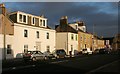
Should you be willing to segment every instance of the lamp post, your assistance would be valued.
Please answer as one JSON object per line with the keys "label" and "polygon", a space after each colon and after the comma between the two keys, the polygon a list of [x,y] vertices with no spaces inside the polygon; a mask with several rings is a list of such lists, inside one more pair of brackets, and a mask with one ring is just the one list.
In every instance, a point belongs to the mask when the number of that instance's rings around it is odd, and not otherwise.
{"label": "lamp post", "polygon": [[94,23],[93,25],[93,32],[92,43],[92,49],[94,52]]}
{"label": "lamp post", "polygon": [[6,33],[5,24],[5,20],[6,12],[4,4],[0,4],[0,7],[2,11],[2,15],[3,13],[4,17],[2,17],[3,31],[3,39],[4,51],[4,60],[6,60]]}

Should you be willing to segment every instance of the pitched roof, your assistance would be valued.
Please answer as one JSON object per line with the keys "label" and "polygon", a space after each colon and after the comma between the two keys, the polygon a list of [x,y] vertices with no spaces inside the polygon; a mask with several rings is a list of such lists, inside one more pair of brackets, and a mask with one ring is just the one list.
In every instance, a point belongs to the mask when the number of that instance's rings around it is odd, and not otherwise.
{"label": "pitched roof", "polygon": [[56,29],[57,32],[68,32],[77,33],[78,31],[73,28],[67,24],[63,26],[59,25],[57,25],[55,29]]}

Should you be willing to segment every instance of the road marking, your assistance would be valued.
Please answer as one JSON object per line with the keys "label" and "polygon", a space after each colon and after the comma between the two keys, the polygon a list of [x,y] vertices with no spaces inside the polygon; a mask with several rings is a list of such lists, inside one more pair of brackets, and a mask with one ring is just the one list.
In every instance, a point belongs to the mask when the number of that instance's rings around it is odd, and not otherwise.
{"label": "road marking", "polygon": [[120,60],[117,60],[112,62],[99,67],[96,69],[90,71],[85,74],[91,74],[89,73],[95,72],[101,69],[110,65],[119,61],[120,61]]}
{"label": "road marking", "polygon": [[68,62],[68,60],[64,60],[62,61],[58,61],[50,62],[53,64],[61,63],[64,62]]}

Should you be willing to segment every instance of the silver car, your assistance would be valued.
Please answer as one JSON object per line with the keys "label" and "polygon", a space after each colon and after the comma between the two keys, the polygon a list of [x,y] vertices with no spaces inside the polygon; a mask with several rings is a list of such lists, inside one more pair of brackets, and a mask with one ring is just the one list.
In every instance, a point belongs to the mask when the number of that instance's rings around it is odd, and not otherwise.
{"label": "silver car", "polygon": [[41,60],[47,60],[49,58],[47,56],[40,51],[28,51],[28,53],[25,53],[23,57],[25,61],[32,60],[32,61]]}

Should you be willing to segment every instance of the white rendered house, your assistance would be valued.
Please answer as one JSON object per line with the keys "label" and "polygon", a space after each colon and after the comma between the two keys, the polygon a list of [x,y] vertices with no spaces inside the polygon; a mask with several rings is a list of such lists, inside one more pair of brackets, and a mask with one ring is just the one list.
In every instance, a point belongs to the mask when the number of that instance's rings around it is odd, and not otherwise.
{"label": "white rendered house", "polygon": [[60,25],[56,26],[56,49],[64,49],[69,56],[71,51],[73,56],[74,54],[74,52],[78,50],[78,34],[76,29],[74,29],[76,28],[72,26],[71,28],[70,24],[68,24],[67,20],[67,16],[63,16],[60,20]]}
{"label": "white rendered house", "polygon": [[[53,52],[51,51],[55,50],[55,35],[56,31],[48,27],[47,22],[47,18],[45,18],[42,16],[37,16],[22,12],[19,11],[15,12],[9,14],[10,21],[11,19],[13,23],[12,27],[13,25],[13,34],[11,39],[10,37],[8,38],[6,36],[6,41],[7,39],[11,40],[13,41],[10,41],[9,45],[11,49],[12,53],[11,54],[13,55],[14,59],[18,53],[24,53],[31,50],[38,50],[42,52],[48,51]],[[6,48],[7,46],[7,41],[6,43]]]}
{"label": "white rendered house", "polygon": [[71,53],[69,53],[71,50],[73,56],[74,54],[74,53],[77,49],[78,51],[78,34],[77,33],[67,32],[57,32],[56,35],[56,49],[64,49],[68,55]]}

